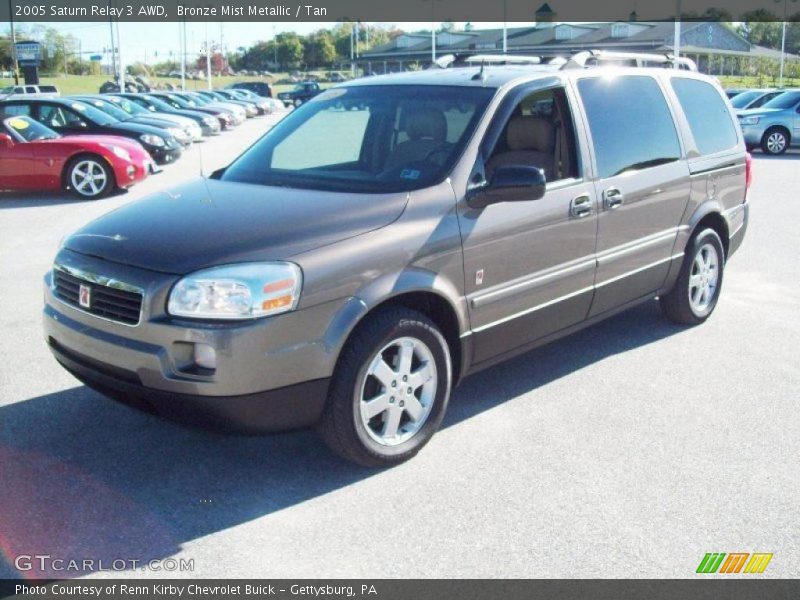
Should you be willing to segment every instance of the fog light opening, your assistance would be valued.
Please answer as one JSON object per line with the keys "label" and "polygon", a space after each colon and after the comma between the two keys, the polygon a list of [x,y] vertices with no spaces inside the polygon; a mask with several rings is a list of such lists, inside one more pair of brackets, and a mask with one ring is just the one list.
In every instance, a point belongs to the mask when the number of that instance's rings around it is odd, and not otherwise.
{"label": "fog light opening", "polygon": [[211,370],[215,370],[217,366],[216,353],[214,348],[207,344],[199,343],[195,343],[193,357],[194,363],[199,367]]}

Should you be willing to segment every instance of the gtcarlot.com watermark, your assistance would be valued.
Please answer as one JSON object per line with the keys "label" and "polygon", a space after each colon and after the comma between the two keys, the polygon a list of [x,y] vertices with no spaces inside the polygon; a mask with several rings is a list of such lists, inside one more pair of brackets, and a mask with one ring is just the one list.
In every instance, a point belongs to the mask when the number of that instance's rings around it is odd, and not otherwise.
{"label": "gtcarlot.com watermark", "polygon": [[20,572],[69,573],[75,573],[105,571],[147,570],[157,572],[193,572],[195,568],[194,559],[172,558],[146,560],[117,558],[113,559],[97,559],[91,558],[71,559],[56,557],[46,554],[38,554],[28,555],[24,554],[16,557],[14,561],[15,568]]}

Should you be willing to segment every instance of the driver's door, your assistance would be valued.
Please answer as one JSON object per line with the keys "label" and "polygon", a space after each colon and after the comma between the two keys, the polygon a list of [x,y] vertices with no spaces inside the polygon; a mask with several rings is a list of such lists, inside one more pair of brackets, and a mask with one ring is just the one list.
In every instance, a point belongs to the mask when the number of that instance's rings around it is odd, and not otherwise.
{"label": "driver's door", "polygon": [[[37,187],[36,167],[31,144],[22,141],[9,131],[8,127],[0,125],[0,132],[9,136],[10,142],[0,141],[0,189],[29,189]],[[27,114],[20,109],[24,107],[20,105],[15,107],[11,105],[2,107],[10,114]]]}
{"label": "driver's door", "polygon": [[[549,160],[564,165],[564,169],[552,167],[545,196],[538,200],[497,203],[481,209],[471,208],[466,201],[460,202],[458,214],[462,232],[465,273],[465,286],[473,338],[473,362],[478,364],[584,320],[592,302],[597,225],[597,213],[594,187],[578,158],[586,155],[586,141],[573,120],[571,91],[560,86],[525,94],[502,114],[502,106],[495,117],[505,122],[493,149],[484,148],[485,164],[491,164],[494,156],[506,163],[524,161],[542,150],[553,153]],[[536,118],[537,126],[551,122],[557,130],[551,146],[532,139],[530,144],[539,150],[525,151],[525,135],[510,130],[509,125]]]}

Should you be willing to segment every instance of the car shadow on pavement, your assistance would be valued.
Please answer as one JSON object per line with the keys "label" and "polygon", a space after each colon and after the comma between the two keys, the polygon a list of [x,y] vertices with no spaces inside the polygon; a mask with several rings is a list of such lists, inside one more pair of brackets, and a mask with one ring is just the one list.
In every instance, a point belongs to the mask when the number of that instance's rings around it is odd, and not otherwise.
{"label": "car shadow on pavement", "polygon": [[94,200],[84,199],[70,193],[64,192],[34,192],[4,191],[0,190],[0,210],[9,209],[30,208],[63,205],[64,204],[80,204],[94,202],[101,202],[107,198],[114,198],[128,193],[128,190],[116,190],[106,197]]}
{"label": "car shadow on pavement", "polygon": [[[347,463],[331,455],[312,431],[257,437],[217,434],[176,425],[114,403],[82,386],[0,407],[0,546],[7,564],[0,560],[0,577],[75,577],[100,569],[115,569],[115,560],[138,561],[138,565],[173,556],[184,543],[249,521],[361,481],[377,472]],[[654,342],[685,330],[664,320],[655,302],[650,302],[597,325],[466,379],[456,392],[442,427],[451,427],[509,400],[603,359]],[[93,560],[94,564],[77,571],[63,570],[68,564],[42,564],[24,557],[45,554],[53,558]]]}

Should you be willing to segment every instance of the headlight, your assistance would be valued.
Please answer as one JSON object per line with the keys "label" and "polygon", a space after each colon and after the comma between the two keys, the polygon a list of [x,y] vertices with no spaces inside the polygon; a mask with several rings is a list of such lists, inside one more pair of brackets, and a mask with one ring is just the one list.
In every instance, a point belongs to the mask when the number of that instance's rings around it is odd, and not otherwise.
{"label": "headlight", "polygon": [[754,125],[758,123],[761,117],[757,116],[748,116],[740,118],[740,124],[743,125]]}
{"label": "headlight", "polygon": [[130,161],[132,160],[130,155],[127,150],[118,146],[110,144],[103,144],[103,146],[114,154],[114,155],[123,160]]}
{"label": "headlight", "polygon": [[211,117],[207,117],[203,118],[203,121],[207,126],[212,127],[216,124],[217,124],[217,120],[215,118]]}
{"label": "headlight", "polygon": [[171,315],[199,319],[250,319],[264,317],[294,310],[298,303],[302,284],[302,273],[296,264],[283,262],[247,263],[217,267],[196,272],[180,280],[173,288],[169,297],[167,310]]}
{"label": "headlight", "polygon": [[151,134],[144,134],[140,136],[140,140],[147,144],[158,147],[164,146],[165,142],[163,138],[157,135]]}

